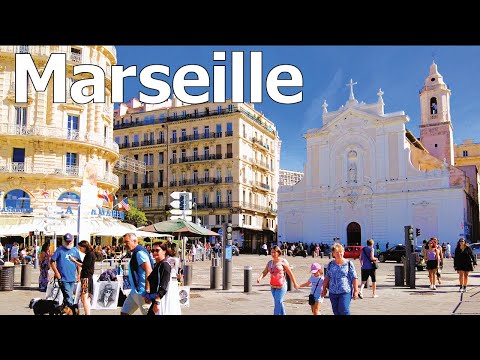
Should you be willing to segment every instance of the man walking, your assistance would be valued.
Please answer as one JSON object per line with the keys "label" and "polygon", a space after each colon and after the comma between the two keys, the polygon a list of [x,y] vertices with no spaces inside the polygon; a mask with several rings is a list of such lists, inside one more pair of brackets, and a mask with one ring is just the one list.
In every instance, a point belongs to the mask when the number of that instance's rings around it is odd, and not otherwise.
{"label": "man walking", "polygon": [[145,296],[146,292],[149,292],[149,284],[146,279],[152,271],[153,267],[153,260],[145,248],[138,244],[138,240],[136,234],[132,233],[128,233],[124,235],[124,243],[126,248],[130,250],[132,254],[131,259],[128,265],[128,275],[130,283],[132,286],[131,290],[122,307],[121,311],[121,315],[132,315],[139,307],[143,315],[147,314],[150,305],[145,302]]}
{"label": "man walking", "polygon": [[360,258],[361,266],[361,278],[362,282],[359,293],[358,295],[360,299],[363,299],[363,290],[366,284],[369,277],[371,277],[372,281],[372,297],[377,299],[376,290],[376,270],[372,263],[378,260],[374,255],[374,251],[373,246],[374,242],[373,239],[367,240],[367,247],[363,247]]}
{"label": "man walking", "polygon": [[77,265],[75,261],[81,258],[80,253],[77,247],[74,247],[74,239],[71,233],[66,233],[64,236],[62,245],[56,249],[50,260],[51,268],[54,273],[54,277],[59,280],[59,285],[63,295],[63,305],[66,305],[70,307],[74,304],[73,298],[74,284],[80,280],[80,271],[81,267]]}

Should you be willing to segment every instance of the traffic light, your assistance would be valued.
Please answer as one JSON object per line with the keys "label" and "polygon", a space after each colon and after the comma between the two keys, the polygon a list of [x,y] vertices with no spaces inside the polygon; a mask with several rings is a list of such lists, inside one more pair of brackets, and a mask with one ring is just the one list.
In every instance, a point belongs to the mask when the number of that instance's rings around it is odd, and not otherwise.
{"label": "traffic light", "polygon": [[233,229],[232,224],[230,223],[228,223],[224,225],[224,234],[227,246],[232,244],[232,239],[233,233],[232,235]]}
{"label": "traffic light", "polygon": [[179,209],[182,210],[188,210],[188,202],[189,198],[188,194],[185,193],[181,193],[179,199]]}
{"label": "traffic light", "polygon": [[416,228],[416,237],[419,237],[421,233],[420,229],[418,228]]}

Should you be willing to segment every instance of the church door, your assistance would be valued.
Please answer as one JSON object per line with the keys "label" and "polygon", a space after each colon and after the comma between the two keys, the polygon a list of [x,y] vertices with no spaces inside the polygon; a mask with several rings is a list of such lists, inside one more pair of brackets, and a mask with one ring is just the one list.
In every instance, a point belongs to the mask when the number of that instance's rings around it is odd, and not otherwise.
{"label": "church door", "polygon": [[350,246],[356,245],[360,246],[361,244],[361,228],[359,224],[355,222],[351,222],[347,227],[347,245]]}

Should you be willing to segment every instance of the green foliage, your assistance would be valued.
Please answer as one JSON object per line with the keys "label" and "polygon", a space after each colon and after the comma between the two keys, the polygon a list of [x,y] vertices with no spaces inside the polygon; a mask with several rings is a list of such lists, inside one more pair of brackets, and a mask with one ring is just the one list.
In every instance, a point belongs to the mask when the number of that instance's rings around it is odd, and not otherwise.
{"label": "green foliage", "polygon": [[146,217],[145,213],[136,208],[130,200],[128,200],[128,202],[130,206],[130,210],[125,212],[125,222],[126,222],[135,226],[138,227],[142,226],[147,224],[148,221]]}

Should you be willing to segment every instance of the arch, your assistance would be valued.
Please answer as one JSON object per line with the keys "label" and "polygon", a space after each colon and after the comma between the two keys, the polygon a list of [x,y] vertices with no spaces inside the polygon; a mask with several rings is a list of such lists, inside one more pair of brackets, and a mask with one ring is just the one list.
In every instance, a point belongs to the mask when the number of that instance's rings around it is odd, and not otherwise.
{"label": "arch", "polygon": [[360,246],[361,244],[361,225],[356,222],[352,222],[347,225],[347,245],[350,246],[356,245]]}
{"label": "arch", "polygon": [[437,114],[438,112],[438,106],[437,99],[436,97],[432,97],[430,100],[430,114]]}
{"label": "arch", "polygon": [[25,191],[21,189],[15,189],[10,191],[5,194],[4,206],[5,208],[24,209],[30,209],[30,195]]}
{"label": "arch", "polygon": [[73,192],[68,191],[63,193],[59,196],[57,200],[56,205],[65,210],[69,207],[73,210],[77,210],[80,203],[80,195],[74,192]]}

